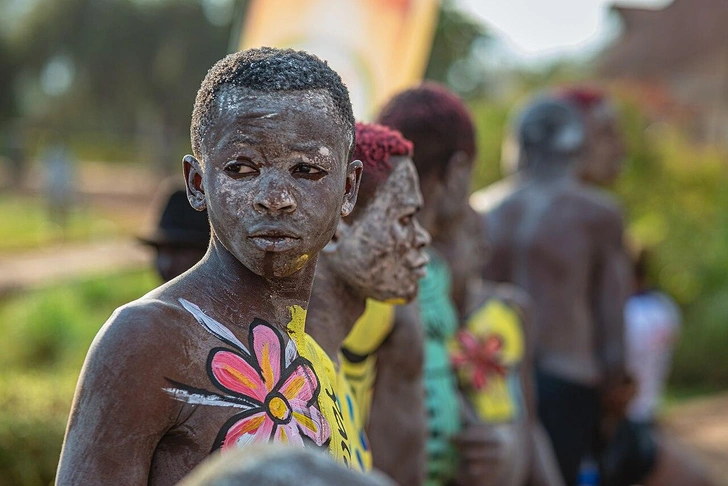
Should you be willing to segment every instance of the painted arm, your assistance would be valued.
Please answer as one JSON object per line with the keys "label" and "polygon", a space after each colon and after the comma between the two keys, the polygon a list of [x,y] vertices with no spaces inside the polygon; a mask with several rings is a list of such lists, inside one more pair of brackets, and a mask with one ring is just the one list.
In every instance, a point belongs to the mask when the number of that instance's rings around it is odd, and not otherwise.
{"label": "painted arm", "polygon": [[593,298],[598,348],[598,354],[604,375],[605,391],[617,386],[621,386],[625,377],[625,352],[623,315],[625,302],[631,291],[629,261],[623,243],[623,234],[621,216],[610,212],[608,220],[602,222],[599,227],[602,231],[597,242],[601,251],[598,257],[594,279],[594,293]]}
{"label": "painted arm", "polygon": [[423,368],[423,335],[416,304],[397,307],[393,330],[377,352],[377,373],[373,394],[371,413],[367,431],[373,454],[374,467],[384,472],[399,484],[418,486],[425,483],[425,455],[426,421],[424,405],[424,392],[422,376]]}
{"label": "painted arm", "polygon": [[108,484],[147,485],[153,454],[160,439],[176,418],[179,407],[166,397],[161,389],[164,385],[163,376],[157,375],[156,364],[163,355],[145,346],[149,337],[143,332],[153,326],[139,325],[138,316],[134,316],[127,310],[122,310],[114,315],[95,338],[84,363],[75,393],[56,477],[56,485],[104,485]]}

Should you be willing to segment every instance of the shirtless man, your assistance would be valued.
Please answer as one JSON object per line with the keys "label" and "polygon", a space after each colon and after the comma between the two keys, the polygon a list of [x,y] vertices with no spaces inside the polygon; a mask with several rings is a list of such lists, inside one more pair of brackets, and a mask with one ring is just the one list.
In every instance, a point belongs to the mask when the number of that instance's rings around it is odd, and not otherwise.
{"label": "shirtless man", "polygon": [[[409,302],[417,296],[419,278],[423,277],[428,259],[424,250],[429,241],[429,236],[415,219],[415,215],[422,205],[417,173],[411,159],[412,144],[396,132],[380,125],[357,123],[354,158],[363,162],[363,171],[358,199],[353,213],[340,221],[332,240],[320,254],[307,320],[307,331],[330,358],[336,369],[332,369],[344,390],[349,386],[338,357],[342,343],[364,311],[368,299],[389,302]],[[358,397],[349,390],[340,395],[343,419],[353,422],[348,429],[356,432],[350,442],[353,448],[351,456],[364,469],[371,469],[371,453],[365,434],[364,411],[360,410]],[[422,400],[410,404],[412,413],[422,409]]]}
{"label": "shirtless man", "polygon": [[[656,326],[670,326],[677,317],[664,315],[672,312],[668,303],[663,306],[664,311],[660,312],[659,303],[653,307],[651,312],[634,312],[640,297],[645,296],[644,268],[632,267],[634,287],[637,294],[628,301],[625,310],[626,324],[627,365],[636,382],[637,393],[627,410],[626,404],[617,411],[617,419],[623,419],[627,415],[630,420],[622,422],[620,428],[614,431],[615,440],[607,445],[602,455],[602,481],[609,486],[637,483],[649,486],[701,486],[713,484],[709,474],[687,449],[668,434],[654,426],[657,412],[654,401],[642,400],[645,396],[640,389],[644,370],[655,371],[651,379],[659,381],[660,372],[664,381],[667,369],[659,369],[660,353],[668,354],[673,341],[665,337],[669,332],[663,329],[663,335],[661,340],[647,332],[635,339],[635,329],[642,329],[651,317],[656,319]],[[608,96],[597,89],[576,87],[559,91],[558,96],[572,104],[584,118],[586,130],[586,144],[583,156],[579,160],[577,175],[584,183],[597,186],[608,186],[614,183],[619,174],[625,151],[619,128],[617,113]],[[633,448],[625,447],[623,439],[629,429],[639,437],[628,444],[640,446]],[[649,389],[653,391],[660,389],[657,385]],[[607,431],[615,427],[602,427]],[[639,316],[635,325],[634,315]]]}
{"label": "shirtless man", "polygon": [[212,231],[208,253],[190,271],[116,311],[94,339],[79,379],[59,465],[57,484],[175,484],[213,451],[234,449],[251,443],[271,441],[325,449],[336,459],[344,463],[347,441],[334,413],[337,399],[320,392],[328,386],[325,366],[312,351],[312,339],[305,333],[304,324],[318,254],[333,236],[340,218],[350,214],[355,204],[362,164],[351,160],[354,138],[354,120],[347,90],[339,76],[315,56],[302,52],[264,48],[235,53],[216,63],[206,75],[194,105],[191,130],[193,153],[183,158],[189,203],[197,210],[207,209]]}
{"label": "shirtless man", "polygon": [[621,387],[624,379],[624,356],[622,311],[625,299],[629,292],[628,262],[622,243],[622,219],[618,207],[608,196],[583,184],[576,175],[578,160],[585,139],[583,119],[569,103],[546,95],[530,103],[518,117],[515,126],[520,171],[510,178],[485,190],[473,198],[476,209],[482,212],[491,236],[493,255],[483,275],[489,280],[515,283],[534,299],[537,383],[539,415],[552,441],[561,472],[567,485],[575,485],[582,456],[590,450],[596,439],[600,403],[604,396]]}

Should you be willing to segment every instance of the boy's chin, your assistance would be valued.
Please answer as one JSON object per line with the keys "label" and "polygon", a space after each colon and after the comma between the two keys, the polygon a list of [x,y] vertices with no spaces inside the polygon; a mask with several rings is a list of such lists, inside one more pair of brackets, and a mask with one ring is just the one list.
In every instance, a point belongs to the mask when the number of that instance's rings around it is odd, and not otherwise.
{"label": "boy's chin", "polygon": [[249,270],[258,275],[267,278],[284,278],[292,276],[307,266],[312,258],[307,254],[295,256],[277,253],[265,252],[261,258],[242,262]]}

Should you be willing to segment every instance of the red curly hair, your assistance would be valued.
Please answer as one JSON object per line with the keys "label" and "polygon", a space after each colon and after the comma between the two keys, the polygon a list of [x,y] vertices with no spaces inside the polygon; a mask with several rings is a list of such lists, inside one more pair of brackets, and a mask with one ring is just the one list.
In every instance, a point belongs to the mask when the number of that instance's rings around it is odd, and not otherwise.
{"label": "red curly hair", "polygon": [[388,128],[382,125],[356,122],[356,141],[354,149],[354,159],[360,160],[363,165],[363,169],[357,201],[356,208],[361,209],[367,206],[375,195],[377,187],[388,178],[393,168],[390,158],[397,156],[406,156],[411,157],[413,152],[413,144],[402,136],[400,132]]}
{"label": "red curly hair", "polygon": [[475,129],[470,113],[462,100],[456,95],[443,86],[432,82],[425,82],[420,85],[397,94],[383,107],[378,117],[377,122],[397,130],[414,143],[413,159],[421,179],[433,174],[443,176],[452,155],[459,151],[464,151],[471,160],[475,157],[476,151]]}
{"label": "red curly hair", "polygon": [[588,115],[597,107],[608,101],[607,95],[598,89],[586,87],[569,87],[559,89],[556,93],[558,98],[562,99],[572,104],[584,115]]}

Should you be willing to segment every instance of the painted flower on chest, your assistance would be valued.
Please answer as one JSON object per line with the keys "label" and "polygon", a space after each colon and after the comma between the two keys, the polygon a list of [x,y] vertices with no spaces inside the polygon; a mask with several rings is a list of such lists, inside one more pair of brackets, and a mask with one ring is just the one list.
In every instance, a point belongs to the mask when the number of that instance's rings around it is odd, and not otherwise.
{"label": "painted flower on chest", "polygon": [[468,385],[474,389],[479,391],[487,388],[489,378],[494,375],[499,376],[505,376],[507,369],[503,362],[502,352],[503,348],[503,339],[495,333],[479,337],[464,328],[457,333],[456,340],[451,352],[451,361],[453,366]]}
{"label": "painted flower on chest", "polygon": [[241,408],[241,412],[233,416],[223,425],[213,445],[213,450],[220,448],[224,451],[257,442],[279,442],[302,446],[306,437],[318,446],[322,446],[330,437],[330,426],[318,408],[317,401],[320,390],[319,381],[309,361],[300,356],[292,339],[285,347],[281,333],[263,320],[255,319],[249,329],[249,347],[244,346],[227,327],[206,315],[197,305],[180,298],[181,305],[208,331],[233,349],[221,347],[211,349],[207,362],[207,372],[212,384],[223,393],[212,393],[186,386],[171,380],[173,387],[163,389],[177,400],[192,404]]}

